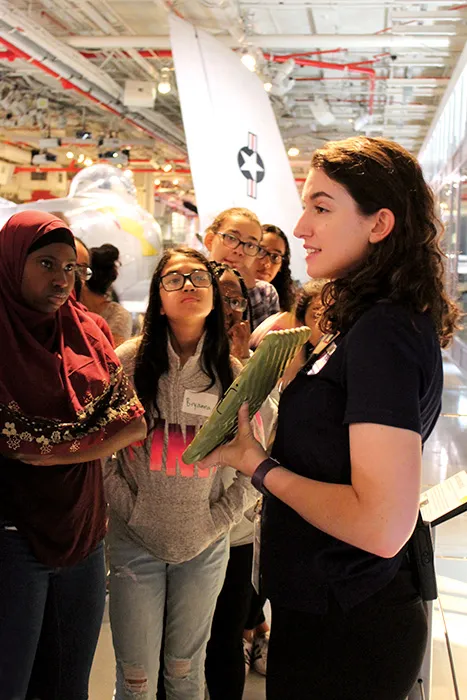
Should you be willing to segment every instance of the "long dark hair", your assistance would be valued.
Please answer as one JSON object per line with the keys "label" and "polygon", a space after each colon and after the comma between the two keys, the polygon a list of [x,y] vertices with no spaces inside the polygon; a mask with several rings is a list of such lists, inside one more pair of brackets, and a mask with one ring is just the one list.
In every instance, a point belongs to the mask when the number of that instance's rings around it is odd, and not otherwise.
{"label": "long dark hair", "polygon": [[[157,403],[158,386],[159,378],[169,370],[168,342],[169,338],[169,325],[166,314],[161,314],[162,306],[160,292],[161,276],[166,265],[174,255],[181,255],[196,260],[209,271],[209,264],[205,256],[193,249],[182,247],[167,250],[162,257],[154,273],[150,287],[149,302],[143,326],[142,337],[135,361],[134,383],[138,396],[146,409],[154,408],[159,415]],[[211,387],[219,380],[224,394],[234,379],[230,359],[228,338],[225,330],[223,306],[216,276],[212,275],[213,297],[214,307],[205,320],[205,338],[201,355],[201,366],[209,381],[206,390]]]}
{"label": "long dark hair", "polygon": [[391,210],[395,217],[395,224],[391,233],[379,243],[370,245],[370,250],[364,261],[346,277],[333,280],[324,287],[322,295],[325,308],[321,323],[322,329],[332,331],[346,331],[363,312],[379,300],[384,299],[401,304],[413,311],[431,314],[442,348],[448,345],[457,326],[460,311],[444,290],[444,256],[439,245],[441,226],[435,214],[433,193],[425,181],[417,160],[401,146],[389,140],[362,136],[328,143],[313,154],[311,167],[323,170],[328,177],[345,187],[356,203],[361,215],[368,216],[383,208]]}
{"label": "long dark hair", "polygon": [[279,297],[280,307],[282,311],[290,312],[294,306],[296,290],[291,276],[290,263],[290,246],[286,234],[277,226],[270,224],[266,224],[262,226],[262,233],[271,233],[281,238],[285,245],[285,253],[282,259],[281,267],[277,274],[271,283],[275,288]]}

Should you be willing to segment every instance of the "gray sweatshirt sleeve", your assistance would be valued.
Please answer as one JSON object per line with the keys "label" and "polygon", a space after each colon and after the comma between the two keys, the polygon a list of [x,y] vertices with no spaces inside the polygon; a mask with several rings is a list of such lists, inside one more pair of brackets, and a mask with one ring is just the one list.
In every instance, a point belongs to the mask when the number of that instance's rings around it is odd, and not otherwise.
{"label": "gray sweatshirt sleeve", "polygon": [[[211,513],[217,532],[221,534],[229,531],[232,527],[240,522],[245,512],[253,506],[257,499],[257,492],[251,484],[250,478],[235,471],[233,481],[219,500],[211,505]],[[233,471],[230,467],[224,467],[221,469]]]}
{"label": "gray sweatshirt sleeve", "polygon": [[103,475],[105,494],[108,504],[125,522],[129,521],[135,504],[136,498],[130,488],[129,484],[120,472],[118,461],[114,456],[106,460],[103,464]]}

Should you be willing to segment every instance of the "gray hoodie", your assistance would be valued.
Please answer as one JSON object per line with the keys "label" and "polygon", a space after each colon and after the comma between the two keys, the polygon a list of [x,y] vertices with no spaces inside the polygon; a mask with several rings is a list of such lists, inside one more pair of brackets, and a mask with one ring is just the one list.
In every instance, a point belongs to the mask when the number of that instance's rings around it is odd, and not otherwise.
{"label": "gray hoodie", "polygon": [[[160,378],[157,399],[160,417],[155,428],[142,444],[133,445],[121,451],[104,465],[104,481],[107,499],[110,506],[110,529],[138,542],[155,556],[169,563],[180,563],[192,559],[221,537],[242,519],[243,513],[255,502],[256,493],[248,478],[228,467],[221,468],[233,475],[232,484],[225,488],[219,469],[199,470],[193,466],[185,466],[181,459],[182,452],[205,421],[209,406],[215,403],[221,394],[220,382],[208,390],[209,379],[201,369],[200,362],[204,336],[200,341],[194,355],[181,368],[179,357],[168,342],[169,372]],[[119,347],[117,353],[128,377],[133,380],[135,359],[141,338],[133,338]],[[199,413],[192,405],[197,398],[188,392],[200,393],[199,402],[205,406]]]}

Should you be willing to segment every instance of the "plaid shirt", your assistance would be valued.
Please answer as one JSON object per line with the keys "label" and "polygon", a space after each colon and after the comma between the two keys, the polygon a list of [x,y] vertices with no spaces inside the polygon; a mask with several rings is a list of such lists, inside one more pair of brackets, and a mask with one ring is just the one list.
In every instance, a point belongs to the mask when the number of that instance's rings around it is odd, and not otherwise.
{"label": "plaid shirt", "polygon": [[278,294],[274,286],[267,282],[263,281],[257,280],[254,288],[248,290],[252,314],[252,324],[253,330],[259,326],[266,318],[280,311],[280,307]]}

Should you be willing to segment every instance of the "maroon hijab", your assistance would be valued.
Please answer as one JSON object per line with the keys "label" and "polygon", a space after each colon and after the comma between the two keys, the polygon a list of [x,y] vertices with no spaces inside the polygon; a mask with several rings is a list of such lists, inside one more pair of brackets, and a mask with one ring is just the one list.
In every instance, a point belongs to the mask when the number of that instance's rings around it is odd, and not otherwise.
{"label": "maroon hijab", "polygon": [[17,452],[21,454],[63,454],[84,449],[117,431],[131,419],[142,413],[142,408],[122,372],[120,364],[110,344],[85,311],[71,297],[57,312],[50,314],[41,313],[28,307],[21,297],[21,283],[28,251],[44,235],[56,229],[68,229],[62,220],[40,211],[25,211],[12,216],[0,231],[0,452],[5,455]]}

